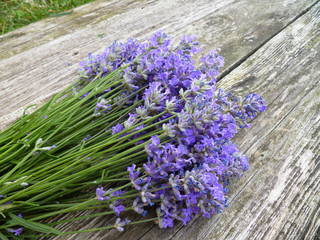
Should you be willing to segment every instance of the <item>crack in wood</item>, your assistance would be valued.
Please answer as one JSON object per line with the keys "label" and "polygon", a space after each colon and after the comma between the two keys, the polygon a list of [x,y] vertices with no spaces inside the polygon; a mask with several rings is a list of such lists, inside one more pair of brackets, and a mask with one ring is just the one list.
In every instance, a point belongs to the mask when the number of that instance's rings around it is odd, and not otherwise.
{"label": "crack in wood", "polygon": [[[290,141],[285,136],[296,130],[287,128],[286,124],[290,123],[290,118],[292,114],[296,113],[296,109],[304,100],[316,85],[303,78],[304,76],[309,77],[315,82],[314,76],[317,72],[317,65],[313,63],[314,69],[310,67],[311,59],[316,60],[316,56],[312,56],[310,52],[315,51],[318,55],[319,38],[308,35],[310,24],[305,22],[300,21],[304,16],[310,13],[320,1],[318,1],[309,2],[303,6],[302,1],[290,1],[290,4],[285,1],[289,14],[273,8],[265,9],[266,14],[257,16],[269,17],[271,22],[276,22],[271,24],[265,19],[262,26],[267,28],[267,35],[261,34],[262,30],[257,32],[258,36],[263,40],[259,41],[254,37],[249,36],[252,31],[247,29],[244,23],[233,19],[233,15],[228,13],[235,13],[233,8],[242,7],[239,11],[245,10],[246,4],[238,1],[223,2],[223,4],[218,6],[210,5],[211,1],[203,1],[204,7],[211,6],[208,11],[203,10],[200,5],[189,2],[180,2],[197,8],[196,16],[187,16],[190,9],[184,9],[182,5],[178,9],[177,14],[170,19],[161,18],[158,22],[152,18],[145,29],[134,30],[132,34],[143,39],[153,31],[152,27],[164,27],[172,32],[167,32],[175,37],[183,33],[188,33],[188,31],[200,33],[199,38],[200,43],[204,43],[205,49],[218,44],[224,46],[224,48],[234,47],[243,49],[235,54],[231,50],[226,52],[225,58],[230,60],[229,68],[223,71],[219,81],[224,83],[224,86],[230,87],[228,81],[231,81],[231,89],[237,92],[237,94],[243,94],[248,91],[254,89],[258,89],[258,93],[262,92],[263,98],[268,97],[268,105],[273,106],[267,109],[268,113],[277,120],[272,121],[267,119],[264,115],[259,115],[252,124],[258,124],[257,128],[254,127],[252,130],[246,133],[240,132],[240,136],[238,140],[244,137],[249,137],[253,138],[257,135],[264,139],[264,142],[256,145],[255,142],[260,139],[250,140],[241,143],[243,146],[239,149],[246,149],[245,152],[249,154],[253,159],[253,169],[251,173],[243,177],[247,180],[242,180],[234,194],[230,199],[230,203],[237,203],[237,198],[240,198],[242,193],[252,191],[249,185],[266,171],[270,171],[270,177],[268,176],[263,180],[273,182],[271,184],[282,183],[273,172],[276,171],[269,166],[267,159],[277,158],[276,153],[272,152],[272,156],[263,156],[268,154],[268,148],[277,147],[277,144],[283,144],[283,141]],[[78,57],[89,49],[97,46],[103,40],[97,38],[84,41],[79,40],[75,47],[73,46],[69,49],[67,44],[63,43],[63,41],[59,43],[59,38],[55,44],[53,40],[46,48],[41,46],[34,47],[36,56],[40,56],[38,61],[31,61],[27,64],[30,75],[24,78],[38,79],[34,88],[38,90],[38,86],[50,87],[54,89],[57,83],[60,82],[61,86],[67,82],[65,79],[73,74],[67,74],[65,69],[60,69],[62,66],[57,59],[62,59],[76,51],[80,53],[75,57]],[[66,237],[69,239],[89,239],[108,239],[142,239],[153,239],[158,236],[156,239],[175,239],[191,235],[187,231],[195,225],[202,229],[201,236],[206,237],[213,237],[212,232],[204,228],[197,222],[204,223],[206,222],[198,220],[190,223],[187,228],[177,226],[177,229],[167,229],[165,233],[158,230],[157,225],[144,224],[139,231],[131,226],[128,232],[120,235],[117,233],[111,235],[107,232],[92,233],[91,235],[81,235],[73,237]],[[282,193],[272,192],[273,196],[270,197],[270,203],[277,211],[271,213],[270,217],[276,217],[282,206],[274,200],[278,197],[282,197],[279,201],[284,205],[286,198],[282,196],[293,189],[289,188],[294,184],[294,179],[299,178],[303,172],[299,167],[294,165],[299,154],[305,150],[307,145],[302,144],[296,147],[301,149],[296,153],[288,167],[294,166],[295,168],[291,171],[293,176],[288,177],[286,182],[282,182],[283,189]],[[23,84],[23,79],[19,75],[23,75],[24,70],[18,67],[13,66],[15,62],[12,60],[13,64],[5,66],[11,66],[15,71],[2,73],[1,87],[9,89],[7,92],[13,95],[10,101],[28,101],[20,95],[26,94],[28,98],[32,97],[32,93],[18,91],[15,86],[8,84],[14,80],[16,85]],[[285,41],[280,44],[273,41],[276,38],[290,27],[297,25],[298,31],[301,24],[308,25],[306,33],[302,32],[303,37],[296,37],[294,32],[289,32],[286,39],[278,39],[278,41]],[[266,221],[263,225],[253,226],[254,231],[250,236],[257,238],[268,237],[269,232],[272,231],[272,226]],[[302,230],[291,230],[296,226],[293,218],[291,225],[287,229],[284,225],[278,235],[287,232],[288,234],[287,238],[294,238]],[[105,218],[98,218],[91,221],[82,221],[79,224],[90,226],[90,224],[104,225],[114,220],[114,218],[109,219]],[[231,41],[235,41],[235,37],[240,38],[244,35],[244,41],[250,41],[247,45],[240,41],[238,42],[228,43],[228,36],[219,38],[219,35],[223,35],[231,29],[236,32],[231,36]],[[316,131],[312,128],[301,129],[304,134],[311,134],[315,135],[312,143],[309,149],[314,149],[317,143],[316,140],[318,136]],[[160,1],[145,2],[135,7],[146,6],[149,10],[160,6],[165,7]],[[296,206],[300,200],[309,203],[303,194],[296,193],[291,203],[292,207]],[[312,226],[315,226],[315,221],[311,221],[309,229],[304,225],[298,225],[297,228],[304,228],[307,236],[313,236],[317,230],[311,230]],[[122,29],[122,33],[117,34],[112,32],[112,25],[108,28],[109,34],[111,31],[111,38],[124,38],[128,37],[128,33]],[[58,46],[57,42],[63,46],[53,53],[54,59],[51,56],[49,51],[43,55],[36,52],[38,51],[47,51],[50,46]],[[4,99],[0,99],[0,102],[6,107],[3,109],[15,109],[22,104],[10,105],[7,101],[8,95]],[[210,222],[209,226],[213,228],[218,224],[220,220],[225,215],[218,215]],[[53,67],[48,71],[39,71],[39,61],[41,64],[43,59],[44,64]],[[11,58],[21,61],[24,61],[28,55],[23,52]],[[282,56],[283,61],[279,64],[281,67],[273,65],[262,67],[259,65],[273,64]],[[260,60],[263,54],[263,48],[272,58],[270,63],[267,58]],[[66,39],[74,36],[78,36],[82,31],[81,28],[78,32],[61,37]],[[249,20],[249,24],[260,26],[262,25],[255,23],[260,18],[254,18]],[[303,186],[303,190],[310,189],[313,183],[305,182]],[[318,178],[316,170],[307,176],[315,180]],[[227,234],[231,238],[237,229],[229,228]],[[274,49],[269,50],[265,47],[269,42],[273,42]],[[269,68],[275,68],[274,72],[266,74],[262,72]],[[284,26],[280,24],[272,18],[274,16],[284,22]],[[307,210],[318,216],[318,212],[314,212],[312,205]],[[298,69],[297,61],[301,60],[301,65],[306,64],[304,67]],[[72,229],[72,224],[65,224],[62,228]],[[54,80],[52,85],[45,82],[48,77],[49,73],[49,79]],[[269,89],[275,92],[271,95],[262,89]],[[292,71],[299,69],[302,73],[294,75]],[[289,79],[285,79],[280,72],[286,72]],[[317,156],[318,152],[310,152],[308,156]],[[316,35],[319,30],[313,29],[310,33]],[[309,141],[311,144],[309,137],[305,139],[300,137],[300,141]],[[296,50],[292,53],[286,53],[283,49],[289,52],[291,48]],[[266,76],[271,79],[264,81],[261,79]],[[273,139],[272,135],[279,135],[278,139]],[[260,202],[263,203],[265,196],[261,196]],[[307,41],[305,45],[301,42],[301,38]],[[220,23],[217,29],[211,26]],[[53,93],[38,93],[42,96]],[[284,96],[287,97],[287,101],[280,99]],[[255,59],[251,59],[255,54],[259,54]],[[258,187],[262,188],[265,183],[261,183]],[[237,24],[237,28],[234,28],[233,21]],[[136,16],[132,15],[127,19],[132,19]],[[259,210],[257,206],[252,203],[254,208]],[[290,107],[281,109],[282,105]],[[296,69],[290,66],[295,63]],[[254,85],[258,83],[262,85],[258,87]],[[258,220],[264,216],[256,216]],[[248,64],[242,69],[243,63]],[[154,14],[154,19],[157,19],[157,14]],[[254,161],[259,157],[259,163]],[[119,26],[118,21],[113,25]],[[298,122],[298,120],[293,118],[292,121]],[[318,184],[313,188],[319,189]],[[227,6],[229,11],[224,12]],[[64,53],[67,48],[70,52]],[[257,67],[250,68],[251,64]],[[239,75],[235,75],[234,72],[239,72]],[[281,224],[281,219],[276,224]],[[289,105],[288,101],[294,101]],[[279,108],[279,116],[278,113],[276,108]],[[130,9],[125,10],[132,13]],[[130,27],[135,26],[128,23]],[[247,0],[247,5],[251,2]],[[312,20],[317,21],[317,17]],[[123,19],[118,19],[120,23]],[[295,24],[298,20],[300,24]],[[218,39],[214,39],[216,34]],[[260,130],[264,134],[259,134]],[[292,150],[289,146],[287,150]],[[305,209],[301,209],[302,214]],[[232,219],[227,220],[232,223]],[[196,237],[196,233],[191,236]],[[224,237],[222,233],[220,239]],[[282,164],[275,162],[280,166]],[[266,211],[265,208],[260,211]],[[266,190],[271,191],[270,189],[266,188]],[[295,47],[299,44],[299,48]],[[282,81],[280,85],[278,81]],[[0,117],[0,125],[2,123]],[[268,127],[264,130],[264,126]],[[251,11],[255,10],[252,7]],[[94,33],[94,30],[89,33]],[[298,138],[298,135],[293,136]],[[286,160],[282,159],[279,162]],[[240,219],[244,216],[239,216]],[[221,3],[223,1],[216,1]],[[278,86],[276,88],[271,86]],[[260,75],[257,74],[258,70]],[[185,229],[184,233],[181,232]],[[238,79],[232,79],[233,77]],[[32,81],[29,81],[32,85]]]}
{"label": "crack in wood", "polygon": [[315,2],[302,11],[290,21],[282,28],[277,32],[272,35],[246,55],[244,56],[229,67],[222,72],[217,78],[217,81],[219,81],[239,66],[244,62],[251,56],[261,48],[268,42],[273,38],[276,36],[286,28],[308,12],[309,11],[317,4],[320,2],[320,1],[316,1],[318,2]]}

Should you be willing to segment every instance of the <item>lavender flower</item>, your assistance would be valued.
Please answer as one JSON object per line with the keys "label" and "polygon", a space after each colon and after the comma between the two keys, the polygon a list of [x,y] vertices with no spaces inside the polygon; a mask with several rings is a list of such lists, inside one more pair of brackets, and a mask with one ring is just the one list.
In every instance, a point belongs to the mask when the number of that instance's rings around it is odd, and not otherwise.
{"label": "lavender flower", "polygon": [[[21,227],[17,229],[8,228],[7,231],[13,233],[17,236],[21,234],[23,230],[23,227]],[[17,216],[20,218],[22,218],[22,214],[20,212]]]}
{"label": "lavender flower", "polygon": [[134,201],[132,207],[132,211],[133,209],[136,213],[144,215],[146,212],[147,211],[143,208],[147,205],[145,203],[141,202],[141,198],[138,196],[137,196]]}
{"label": "lavender flower", "polygon": [[88,135],[83,139],[81,140],[84,142],[86,141],[92,136]]}
{"label": "lavender flower", "polygon": [[122,232],[124,229],[123,227],[131,222],[129,219],[126,219],[122,221],[121,220],[120,218],[117,218],[116,222],[114,226],[118,231]]}
{"label": "lavender flower", "polygon": [[105,100],[103,97],[98,103],[97,101],[96,107],[94,111],[94,115],[97,116],[101,115],[101,110],[104,113],[106,113],[112,109],[111,106],[112,105],[108,103],[111,101]]}
{"label": "lavender flower", "polygon": [[[221,212],[227,205],[227,187],[231,177],[240,177],[249,167],[248,160],[231,141],[240,128],[249,127],[249,121],[265,110],[265,103],[259,95],[253,93],[244,98],[234,97],[229,93],[225,93],[221,88],[217,90],[215,85],[219,70],[224,64],[223,58],[214,49],[202,58],[200,67],[196,68],[192,59],[193,55],[199,53],[201,49],[194,36],[184,36],[177,47],[171,47],[171,38],[159,31],[144,44],[140,44],[131,39],[123,45],[116,43],[107,48],[104,53],[95,57],[90,55],[87,61],[81,65],[81,84],[91,81],[98,72],[103,70],[105,75],[118,67],[124,62],[129,64],[122,74],[123,80],[122,91],[112,102],[122,102],[118,106],[124,107],[134,103],[142,102],[129,113],[125,121],[112,127],[112,135],[117,134],[126,129],[126,134],[135,133],[127,141],[129,142],[153,131],[163,130],[164,134],[151,136],[150,141],[145,147],[147,158],[139,164],[133,164],[127,168],[128,176],[133,189],[137,194],[131,205],[132,209],[139,214],[146,216],[148,205],[156,205],[159,226],[165,228],[173,226],[174,220],[178,220],[185,224],[190,222],[198,213],[207,218],[214,214]],[[124,202],[120,199],[111,202],[110,206],[118,216],[125,210]],[[125,224],[118,217],[116,227],[122,231]],[[97,196],[101,197],[106,193],[101,189],[97,188]],[[108,108],[101,103],[96,108],[103,109]],[[151,125],[155,127],[146,131],[140,131]],[[114,193],[110,196],[118,196],[123,193]],[[144,89],[135,94],[138,89]],[[146,119],[148,123],[141,124]],[[161,120],[166,123],[158,124]]]}
{"label": "lavender flower", "polygon": [[102,186],[101,188],[97,188],[96,191],[96,196],[97,200],[102,201],[110,199],[108,196],[103,196],[109,191],[104,191]]}
{"label": "lavender flower", "polygon": [[15,233],[13,234],[17,236],[20,235],[22,233],[23,229],[21,226],[20,228],[16,229],[8,228],[7,231],[13,233]]}
{"label": "lavender flower", "polygon": [[119,122],[116,126],[112,127],[112,134],[114,135],[123,131],[124,129],[123,125],[120,123]]}

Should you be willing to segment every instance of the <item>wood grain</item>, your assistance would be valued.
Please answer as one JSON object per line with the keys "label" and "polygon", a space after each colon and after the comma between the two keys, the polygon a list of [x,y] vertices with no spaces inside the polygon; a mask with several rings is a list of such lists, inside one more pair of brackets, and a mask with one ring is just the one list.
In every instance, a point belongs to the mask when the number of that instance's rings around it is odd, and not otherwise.
{"label": "wood grain", "polygon": [[[278,0],[258,1],[246,0],[242,1],[230,0],[173,1],[169,0],[157,1],[108,1],[98,0],[93,3],[75,9],[72,14],[54,18],[49,18],[4,35],[0,40],[0,106],[0,130],[5,128],[22,114],[24,108],[32,104],[42,104],[51,96],[64,88],[74,80],[76,76],[75,71],[79,61],[85,58],[89,52],[95,52],[100,51],[115,40],[124,41],[130,37],[144,40],[154,32],[160,29],[171,35],[178,41],[179,37],[185,34],[197,35],[205,52],[213,48],[219,48],[226,61],[226,68],[230,68],[248,55],[316,2],[315,0]],[[99,34],[105,34],[102,39]]]}
{"label": "wood grain", "polygon": [[[316,1],[266,1],[258,6],[258,2],[246,1],[227,1],[173,2],[131,2],[127,9],[124,4],[113,1],[97,3],[116,9],[124,5],[124,11],[113,16],[111,29],[127,21],[126,32],[110,32],[110,38],[125,39],[128,35],[144,39],[153,31],[152,26],[160,27],[173,36],[189,33],[197,34],[206,51],[213,47],[220,47],[227,61],[225,72],[226,76],[219,82],[219,86],[239,95],[255,92],[261,95],[267,102],[267,111],[254,120],[250,130],[239,132],[234,141],[238,146],[250,159],[250,169],[243,177],[232,184],[229,192],[230,206],[226,211],[209,219],[197,218],[186,226],[177,223],[173,229],[160,229],[153,223],[131,226],[122,234],[115,230],[87,233],[71,236],[52,238],[59,239],[199,239],[320,239],[320,133],[320,85],[320,2],[313,6]],[[23,84],[34,79],[31,89],[38,89],[45,92],[30,94],[27,87],[25,92],[21,90],[22,86],[12,87],[17,83],[8,75],[6,81],[0,80],[5,93],[13,95],[13,99],[22,98],[21,102],[8,104],[1,99],[5,114],[9,110],[21,108],[28,97],[32,99],[43,99],[61,88],[72,79],[73,73],[63,66],[58,56],[65,60],[71,36],[76,36],[73,49],[81,49],[85,55],[91,47],[95,51],[103,46],[100,38],[95,40],[89,36],[87,44],[78,36],[85,36],[83,29],[93,32],[88,26],[93,24],[97,16],[90,18],[91,14],[85,13],[86,19],[89,25],[80,25],[78,29],[41,44],[28,50],[15,53],[13,57],[6,57],[0,62],[13,66],[14,61],[19,62],[19,56],[26,56],[36,49],[35,56],[43,56],[43,65],[32,65],[39,62],[33,59],[20,65],[30,66],[33,72],[16,82]],[[59,227],[62,231],[107,226],[114,222],[115,218],[101,217],[90,220],[85,220],[72,224],[64,224]],[[132,14],[132,21],[137,17],[134,10],[142,7],[147,10],[140,12],[148,27],[138,30],[126,14]],[[59,46],[60,42],[65,48],[48,50],[48,46]],[[9,123],[14,116],[0,118],[5,123]],[[249,33],[254,33],[255,38],[242,38]],[[150,13],[152,9],[160,9],[152,17]],[[30,42],[38,34],[34,31],[34,35],[27,38]],[[15,66],[18,74],[23,66]],[[229,73],[227,67],[235,68]],[[51,25],[52,30],[60,27]],[[103,24],[111,22],[102,19]],[[46,28],[48,22],[40,26]],[[133,30],[130,35],[130,25]]]}
{"label": "wood grain", "polygon": [[[240,94],[248,93],[252,91],[257,92],[263,96],[268,104],[268,110],[253,121],[252,129],[240,132],[235,141],[238,145],[249,157],[251,166],[249,171],[241,180],[234,184],[230,192],[231,201],[229,209],[223,213],[209,220],[197,219],[185,227],[180,226],[168,231],[159,229],[155,226],[140,239],[280,239],[314,239],[319,236],[320,220],[320,159],[319,138],[320,118],[319,114],[320,104],[320,90],[319,85],[320,71],[320,13],[318,4],[311,12],[302,17],[271,40],[262,48],[240,66],[220,81],[220,86]],[[119,239],[131,239],[126,236]]]}
{"label": "wood grain", "polygon": [[[319,148],[319,133],[320,119],[319,115],[320,39],[320,13],[318,4],[308,12],[273,38],[242,64],[220,81],[219,86],[241,95],[251,92],[256,92],[262,95],[268,103],[268,110],[252,122],[252,129],[240,132],[235,140],[238,145],[250,158],[251,167],[241,180],[234,183],[230,191],[230,207],[223,213],[208,220],[200,217],[184,227],[179,223],[172,229],[159,229],[155,224],[146,224],[130,227],[123,233],[119,233],[115,230],[67,237],[63,239],[220,239],[314,239],[317,235],[320,222],[319,202],[320,197]],[[104,217],[89,221],[82,221],[78,226],[94,227],[109,225],[114,219]],[[66,230],[77,226],[65,224],[60,228]]]}

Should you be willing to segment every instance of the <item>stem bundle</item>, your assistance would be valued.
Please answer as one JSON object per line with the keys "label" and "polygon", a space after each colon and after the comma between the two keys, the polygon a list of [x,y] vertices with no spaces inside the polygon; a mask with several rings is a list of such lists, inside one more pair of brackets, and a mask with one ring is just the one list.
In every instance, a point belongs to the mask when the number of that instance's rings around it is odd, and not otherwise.
{"label": "stem bundle", "polygon": [[[125,44],[114,43],[100,55],[94,56],[90,54],[88,59],[80,64],[80,78],[61,93],[56,95],[46,104],[30,114],[24,113],[20,119],[0,135],[0,212],[3,217],[0,221],[0,238],[4,239],[14,235],[18,236],[25,230],[24,237],[36,237],[32,232],[45,233],[45,236],[71,234],[113,228],[123,231],[124,225],[156,220],[160,227],[173,227],[173,220],[180,220],[185,224],[200,212],[206,217],[219,212],[227,205],[227,187],[231,176],[240,176],[249,166],[247,160],[231,141],[239,128],[250,127],[246,120],[254,118],[256,114],[265,110],[264,101],[256,94],[250,94],[244,99],[232,97],[214,86],[219,67],[223,66],[223,59],[214,50],[204,57],[199,68],[195,68],[191,57],[201,51],[194,37],[183,37],[178,47],[171,47],[169,38],[163,32],[158,32],[143,44],[131,39]],[[60,223],[76,221],[82,219],[106,215],[114,213],[119,217],[114,225],[102,228],[63,233],[52,227]],[[44,225],[38,221],[58,214],[91,209],[105,208],[106,204],[112,210]],[[157,217],[136,222],[120,218],[128,209],[145,216],[149,209],[156,209]],[[89,187],[100,186],[94,194],[84,193]],[[117,186],[106,191],[102,188],[107,184]]]}

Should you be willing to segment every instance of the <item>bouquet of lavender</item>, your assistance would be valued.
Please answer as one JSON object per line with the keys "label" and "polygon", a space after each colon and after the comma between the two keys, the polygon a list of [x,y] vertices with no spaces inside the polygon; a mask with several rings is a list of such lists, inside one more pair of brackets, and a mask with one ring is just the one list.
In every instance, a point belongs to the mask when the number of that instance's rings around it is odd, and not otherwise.
{"label": "bouquet of lavender", "polygon": [[[61,93],[53,97],[47,104],[30,114],[25,113],[23,117],[0,135],[0,213],[3,217],[0,221],[0,239],[18,238],[23,231],[23,238],[40,236],[35,234],[40,233],[44,236],[72,234],[111,228],[123,231],[125,225],[139,223],[145,221],[154,221],[162,228],[173,227],[175,219],[186,224],[200,213],[204,218],[220,212],[227,206],[227,188],[231,177],[240,177],[249,167],[248,160],[231,141],[239,129],[251,127],[247,122],[265,109],[264,100],[254,92],[244,98],[234,97],[220,89],[216,89],[216,78],[219,74],[219,68],[223,66],[223,58],[214,50],[202,58],[200,66],[196,69],[192,57],[201,51],[194,37],[183,37],[177,47],[172,46],[170,38],[160,31],[143,43],[139,43],[131,38],[126,44],[115,43],[110,46],[100,55],[89,54],[89,58],[80,63],[78,80]],[[114,225],[101,228],[69,232],[62,232],[52,227],[58,224],[115,213],[118,217]],[[108,210],[97,213],[47,224],[38,221],[59,214],[88,209],[103,209]],[[125,217],[127,211],[134,211],[147,219],[133,223]],[[147,212],[156,212],[156,217],[148,217]],[[89,188],[96,187],[96,192],[92,194]]]}

